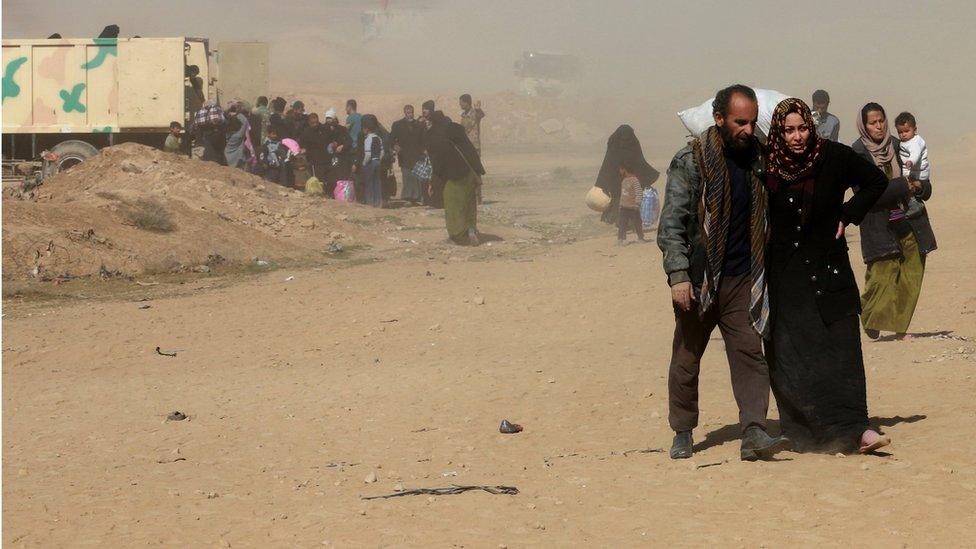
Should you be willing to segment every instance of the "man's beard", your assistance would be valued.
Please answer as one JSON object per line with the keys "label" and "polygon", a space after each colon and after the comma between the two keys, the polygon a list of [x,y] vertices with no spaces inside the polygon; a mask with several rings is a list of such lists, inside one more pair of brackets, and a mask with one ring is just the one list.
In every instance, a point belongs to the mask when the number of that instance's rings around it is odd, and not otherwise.
{"label": "man's beard", "polygon": [[719,127],[720,135],[726,148],[738,152],[746,151],[752,144],[752,136],[743,141],[736,138],[732,133],[728,126],[724,125]]}

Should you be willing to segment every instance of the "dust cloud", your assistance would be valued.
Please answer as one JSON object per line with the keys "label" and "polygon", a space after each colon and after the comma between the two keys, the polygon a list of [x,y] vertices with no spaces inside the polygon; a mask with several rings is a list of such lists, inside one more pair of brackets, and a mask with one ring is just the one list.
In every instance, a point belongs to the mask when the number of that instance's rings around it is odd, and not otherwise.
{"label": "dust cloud", "polygon": [[[272,84],[274,89],[321,89],[323,93],[426,94],[469,92],[476,95],[518,88],[513,66],[525,50],[560,52],[578,56],[583,68],[580,84],[581,109],[597,100],[603,113],[588,113],[608,133],[619,123],[631,123],[641,136],[650,158],[665,158],[682,143],[685,131],[673,113],[702,101],[718,88],[733,81],[778,90],[807,99],[816,87],[832,93],[831,111],[841,119],[841,140],[849,143],[855,136],[854,120],[860,106],[869,100],[882,103],[892,115],[911,109],[934,153],[959,147],[976,122],[976,113],[967,107],[974,90],[976,49],[968,31],[976,24],[976,3],[960,0],[926,4],[902,0],[879,2],[787,2],[768,0],[735,3],[622,0],[604,2],[431,0],[359,2],[350,0],[230,2],[175,0],[163,4],[112,0],[82,2],[57,0],[6,0],[3,12],[3,38],[42,38],[56,31],[67,37],[96,35],[105,24],[118,23],[124,36],[200,36],[218,40],[259,40],[272,44]],[[363,21],[374,13],[379,24],[368,30]]]}

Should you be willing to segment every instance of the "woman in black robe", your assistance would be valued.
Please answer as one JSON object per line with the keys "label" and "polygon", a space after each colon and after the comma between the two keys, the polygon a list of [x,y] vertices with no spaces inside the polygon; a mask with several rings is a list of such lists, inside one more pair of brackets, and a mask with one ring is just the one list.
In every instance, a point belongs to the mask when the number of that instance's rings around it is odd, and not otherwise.
{"label": "woman in black robe", "polygon": [[[809,107],[799,99],[783,100],[774,111],[767,152],[767,179],[770,231],[766,270],[770,304],[771,337],[765,342],[772,390],[778,406],[783,433],[792,440],[797,451],[848,452],[870,452],[891,441],[870,427],[867,410],[865,378],[859,331],[860,296],[850,262],[844,228],[861,222],[887,187],[887,180],[881,171],[847,146],[818,137]],[[845,190],[853,188],[853,196],[844,202]]]}
{"label": "woman in black robe", "polygon": [[623,178],[620,174],[620,167],[623,159],[629,157],[634,158],[637,171],[636,175],[640,181],[642,188],[647,189],[659,178],[659,172],[647,163],[644,157],[640,143],[632,127],[628,125],[620,125],[608,139],[606,153],[596,181],[596,186],[602,189],[611,199],[611,203],[603,213],[601,220],[609,224],[614,224],[617,220]]}

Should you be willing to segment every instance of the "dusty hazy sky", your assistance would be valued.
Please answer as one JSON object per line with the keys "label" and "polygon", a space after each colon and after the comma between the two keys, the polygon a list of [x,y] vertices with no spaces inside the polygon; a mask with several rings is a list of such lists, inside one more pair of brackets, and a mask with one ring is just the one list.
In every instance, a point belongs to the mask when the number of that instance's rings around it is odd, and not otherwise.
{"label": "dusty hazy sky", "polygon": [[871,99],[882,103],[890,111],[913,110],[928,140],[950,145],[961,135],[972,133],[976,115],[970,105],[976,80],[976,2],[971,0],[919,1],[883,0],[873,2],[833,0],[796,2],[771,0],[733,2],[620,0],[577,2],[509,0],[388,1],[401,22],[377,39],[364,43],[360,13],[381,8],[379,1],[321,0],[238,1],[174,0],[155,2],[132,0],[3,0],[3,38],[44,37],[55,31],[65,36],[95,36],[105,24],[119,23],[123,35],[207,36],[214,39],[263,40],[272,43],[272,81],[279,86],[319,85],[333,89],[376,93],[427,92],[465,87],[475,92],[515,88],[512,64],[527,49],[573,52],[585,62],[587,93],[611,98],[621,105],[644,136],[657,127],[671,140],[681,132],[673,112],[702,101],[718,87],[736,81],[808,98],[813,89],[820,87],[830,90],[845,142],[853,138],[856,109]]}

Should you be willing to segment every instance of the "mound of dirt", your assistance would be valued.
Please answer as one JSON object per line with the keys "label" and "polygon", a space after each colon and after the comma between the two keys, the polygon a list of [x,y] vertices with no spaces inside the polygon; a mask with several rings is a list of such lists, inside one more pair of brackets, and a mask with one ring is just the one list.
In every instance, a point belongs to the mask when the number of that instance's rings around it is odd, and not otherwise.
{"label": "mound of dirt", "polygon": [[[323,259],[340,247],[381,241],[383,232],[393,230],[382,211],[330,201],[270,183],[243,171],[171,154],[137,144],[128,143],[102,150],[98,156],[45,181],[28,201],[3,197],[3,279],[45,279],[97,275],[128,275],[186,269],[208,270],[214,263],[253,263],[258,257],[272,261]],[[348,220],[350,214],[369,220],[357,224]]]}

